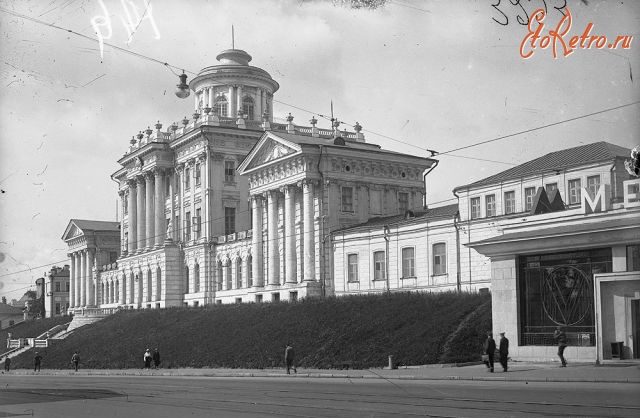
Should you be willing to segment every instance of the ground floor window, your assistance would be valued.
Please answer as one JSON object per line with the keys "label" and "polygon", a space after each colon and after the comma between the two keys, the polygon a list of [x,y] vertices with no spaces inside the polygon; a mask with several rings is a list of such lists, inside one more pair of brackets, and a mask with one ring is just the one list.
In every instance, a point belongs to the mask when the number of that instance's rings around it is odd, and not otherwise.
{"label": "ground floor window", "polygon": [[640,245],[631,245],[627,247],[627,258],[626,256],[627,264],[627,271],[640,271]]}
{"label": "ground floor window", "polygon": [[595,346],[595,331],[593,281],[593,274],[611,272],[612,257],[610,248],[600,249],[518,257],[518,276],[520,323],[520,345],[554,345],[553,332],[557,326],[563,326],[569,345]]}

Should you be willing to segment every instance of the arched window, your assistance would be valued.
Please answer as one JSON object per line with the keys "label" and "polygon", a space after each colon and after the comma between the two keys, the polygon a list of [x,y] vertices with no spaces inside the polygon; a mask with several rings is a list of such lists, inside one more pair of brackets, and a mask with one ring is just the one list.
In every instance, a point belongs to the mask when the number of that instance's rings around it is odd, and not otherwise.
{"label": "arched window", "polygon": [[199,264],[195,264],[194,269],[193,277],[194,285],[193,283],[194,289],[194,293],[196,293],[200,291],[200,271]]}
{"label": "arched window", "polygon": [[246,115],[248,120],[254,120],[254,102],[252,98],[248,96],[245,96],[242,100],[242,110],[245,115]]}
{"label": "arched window", "polygon": [[102,283],[100,285],[100,300],[102,304],[104,304],[106,303],[105,296],[105,285],[106,284]]}
{"label": "arched window", "polygon": [[217,289],[218,291],[222,290],[223,282],[223,266],[222,261],[218,261],[217,268]]}
{"label": "arched window", "polygon": [[227,259],[225,268],[226,284],[226,289],[231,291],[232,287],[232,265],[231,260]]}
{"label": "arched window", "polygon": [[110,299],[110,303],[113,303],[114,299],[114,283],[112,282],[110,282],[110,293],[109,291]]}
{"label": "arched window", "polygon": [[104,282],[102,285],[103,299],[103,303],[109,303],[108,301],[108,297],[109,285],[107,281],[106,285]]}
{"label": "arched window", "polygon": [[219,116],[227,116],[228,114],[228,102],[226,96],[223,94],[218,96],[215,100],[213,111],[213,113]]}
{"label": "arched window", "polygon": [[189,279],[190,281],[189,274],[189,267],[185,265],[185,269],[184,286],[184,292],[185,294],[190,293],[190,284]]}
{"label": "arched window", "polygon": [[243,287],[243,277],[242,264],[242,260],[239,256],[236,260],[236,288],[239,289]]}
{"label": "arched window", "polygon": [[162,272],[160,267],[157,267],[156,272],[156,295],[155,300],[159,302],[162,298],[161,299],[162,289]]}
{"label": "arched window", "polygon": [[116,278],[116,280],[114,284],[115,297],[113,301],[115,303],[119,302],[119,297],[120,289],[119,282]]}
{"label": "arched window", "polygon": [[152,272],[150,268],[149,268],[147,272],[147,279],[146,286],[147,288],[145,301],[148,302],[152,301],[151,300],[152,290]]}
{"label": "arched window", "polygon": [[252,288],[253,284],[253,276],[252,272],[253,272],[252,260],[252,256],[250,254],[247,259],[247,286]]}
{"label": "arched window", "polygon": [[132,272],[130,275],[129,284],[128,303],[134,303],[134,294],[135,296],[134,289],[135,276]]}
{"label": "arched window", "polygon": [[123,274],[122,281],[123,279],[122,287],[123,291],[122,298],[123,303],[126,303],[127,301],[127,283],[126,274]]}

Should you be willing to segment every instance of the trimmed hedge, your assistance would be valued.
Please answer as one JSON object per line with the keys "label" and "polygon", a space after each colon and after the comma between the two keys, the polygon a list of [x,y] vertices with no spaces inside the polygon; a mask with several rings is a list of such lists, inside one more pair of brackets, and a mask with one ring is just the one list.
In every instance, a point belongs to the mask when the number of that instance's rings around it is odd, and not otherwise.
{"label": "trimmed hedge", "polygon": [[[290,341],[295,347],[297,366],[305,368],[330,368],[350,360],[356,368],[380,367],[388,364],[388,355],[393,355],[398,364],[412,365],[438,363],[444,359],[448,362],[479,360],[482,344],[478,336],[484,333],[491,322],[490,296],[473,293],[397,293],[386,295],[354,296],[323,299],[307,299],[293,303],[285,302],[275,303],[219,305],[196,308],[178,308],[126,311],[119,312],[95,324],[80,328],[67,338],[56,342],[46,350],[40,350],[45,368],[69,368],[71,355],[79,349],[82,368],[142,368],[144,349],[159,348],[163,368],[195,367],[254,368],[283,367],[284,346]],[[14,359],[13,366],[21,368],[31,367],[33,354],[31,350]],[[458,339],[452,344],[452,335]],[[445,353],[446,344],[450,351]]]}

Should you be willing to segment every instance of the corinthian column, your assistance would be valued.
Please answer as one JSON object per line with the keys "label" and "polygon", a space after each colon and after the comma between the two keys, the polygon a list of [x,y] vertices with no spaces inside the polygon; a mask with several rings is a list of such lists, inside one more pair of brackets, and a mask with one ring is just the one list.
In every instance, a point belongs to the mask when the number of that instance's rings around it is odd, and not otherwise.
{"label": "corinthian column", "polygon": [[81,278],[80,301],[80,306],[85,307],[87,301],[86,299],[88,274],[87,273],[87,249],[81,251],[81,272],[82,278]]}
{"label": "corinthian column", "polygon": [[313,184],[307,180],[303,182],[303,216],[304,238],[304,281],[315,281],[315,242],[314,219],[314,196]]}
{"label": "corinthian column", "polygon": [[137,248],[137,207],[136,209],[137,201],[137,189],[135,180],[129,180],[128,183],[129,188],[128,199],[128,244],[127,242],[128,255],[132,255]]}
{"label": "corinthian column", "polygon": [[75,307],[75,276],[76,271],[75,262],[75,255],[72,253],[67,254],[70,258],[70,273],[69,278],[70,276],[69,291],[69,300],[70,308]]}
{"label": "corinthian column", "polygon": [[155,243],[154,212],[154,186],[153,188],[154,175],[150,172],[146,172],[145,175],[146,190],[145,205],[145,213],[146,249],[150,250],[153,248]]}
{"label": "corinthian column", "polygon": [[155,180],[155,247],[160,248],[163,244],[165,237],[166,230],[165,223],[165,191],[164,174],[163,170],[157,168],[154,170]]}
{"label": "corinthian column", "polygon": [[86,294],[87,306],[94,306],[94,299],[95,293],[93,283],[93,278],[92,274],[94,258],[94,250],[88,249],[86,254],[87,258],[87,269],[86,290]]}
{"label": "corinthian column", "polygon": [[143,251],[145,246],[146,241],[145,228],[145,207],[144,203],[145,195],[145,181],[143,176],[139,176],[136,178],[137,182],[137,200],[136,207],[137,211],[136,215],[137,221],[137,246],[138,252]]}
{"label": "corinthian column", "polygon": [[264,286],[263,265],[263,200],[261,196],[252,196],[252,264],[253,286],[260,287]]}
{"label": "corinthian column", "polygon": [[268,243],[268,285],[279,285],[279,268],[278,231],[277,192],[272,190],[272,191],[267,192],[267,221]]}
{"label": "corinthian column", "polygon": [[296,243],[295,230],[295,190],[294,186],[286,186],[284,189],[284,230],[285,252],[285,267],[286,283],[297,283]]}
{"label": "corinthian column", "polygon": [[81,307],[81,284],[83,279],[82,274],[83,274],[82,265],[82,254],[79,250],[75,254],[75,260],[76,264],[75,273],[75,289],[74,293],[75,299],[75,307]]}

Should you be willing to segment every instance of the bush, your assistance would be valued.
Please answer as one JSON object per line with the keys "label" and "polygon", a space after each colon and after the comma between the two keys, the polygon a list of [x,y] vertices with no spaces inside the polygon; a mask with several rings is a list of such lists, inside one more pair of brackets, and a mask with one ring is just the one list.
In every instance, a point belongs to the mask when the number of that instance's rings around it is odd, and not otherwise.
{"label": "bush", "polygon": [[[73,351],[79,350],[82,368],[142,368],[145,348],[159,348],[163,367],[269,368],[284,366],[284,349],[287,341],[295,345],[297,366],[305,368],[329,368],[350,360],[356,368],[380,367],[386,365],[390,354],[401,364],[411,365],[437,363],[445,359],[449,362],[466,361],[481,353],[474,342],[476,328],[491,321],[490,296],[473,293],[399,293],[387,295],[353,296],[323,299],[307,299],[293,303],[284,302],[276,303],[219,305],[196,308],[173,308],[158,310],[122,311],[94,324],[80,328],[67,338],[56,342],[46,350],[40,350],[45,368],[68,368]],[[14,359],[15,367],[31,367],[33,354],[32,350]],[[460,328],[463,321],[468,324]],[[445,346],[450,347],[445,354]]]}

